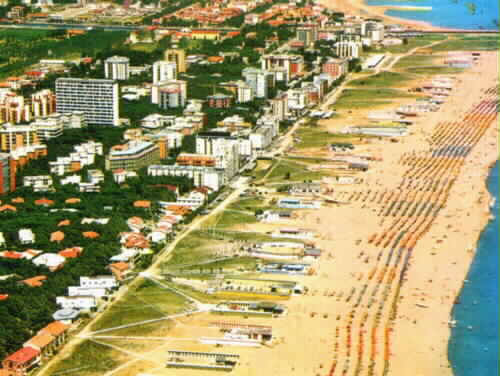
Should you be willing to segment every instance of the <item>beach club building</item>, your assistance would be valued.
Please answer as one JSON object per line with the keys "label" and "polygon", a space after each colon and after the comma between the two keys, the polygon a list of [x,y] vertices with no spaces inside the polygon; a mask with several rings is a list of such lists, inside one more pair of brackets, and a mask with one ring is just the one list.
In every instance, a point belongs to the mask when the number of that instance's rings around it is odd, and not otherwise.
{"label": "beach club building", "polygon": [[291,197],[286,197],[288,198],[283,198],[278,201],[278,207],[280,208],[293,209],[318,209],[320,206],[320,202],[316,201],[307,200],[303,200]]}

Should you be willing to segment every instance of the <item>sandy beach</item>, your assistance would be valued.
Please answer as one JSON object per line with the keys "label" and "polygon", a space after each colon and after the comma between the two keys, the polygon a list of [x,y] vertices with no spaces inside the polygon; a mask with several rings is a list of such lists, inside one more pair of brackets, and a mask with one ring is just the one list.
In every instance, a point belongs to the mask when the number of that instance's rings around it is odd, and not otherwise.
{"label": "sandy beach", "polygon": [[387,23],[392,23],[401,25],[411,29],[430,31],[454,31],[455,29],[439,27],[423,21],[416,21],[387,15],[386,11],[390,9],[401,9],[401,7],[396,5],[392,6],[372,6],[366,4],[365,0],[321,0],[320,3],[325,6],[352,16],[361,16],[367,18],[372,17],[382,19]]}
{"label": "sandy beach", "polygon": [[[345,205],[329,204],[316,211],[301,211],[289,224],[313,230],[317,233],[316,243],[323,251],[312,276],[269,275],[265,278],[296,280],[308,288],[307,293],[284,302],[288,309],[287,315],[276,318],[229,317],[203,313],[176,320],[177,324],[163,344],[141,355],[141,359],[152,364],[144,367],[149,375],[208,375],[212,371],[166,368],[160,363],[169,349],[240,354],[239,364],[232,373],[239,376],[276,375],[390,375],[417,376],[452,375],[447,355],[450,314],[474,255],[477,240],[489,217],[489,195],[485,183],[489,168],[498,157],[498,143],[496,130],[498,77],[497,52],[485,52],[477,66],[457,76],[457,83],[448,100],[438,112],[423,114],[417,118],[409,136],[396,143],[382,141],[359,146],[359,151],[376,152],[382,157],[382,161],[372,163],[361,184],[337,186],[331,194],[332,198],[349,203]],[[272,326],[275,342],[260,348],[247,348],[228,346],[220,348],[198,342],[199,336],[218,335],[209,325],[214,320]],[[115,375],[132,375],[124,370]]]}

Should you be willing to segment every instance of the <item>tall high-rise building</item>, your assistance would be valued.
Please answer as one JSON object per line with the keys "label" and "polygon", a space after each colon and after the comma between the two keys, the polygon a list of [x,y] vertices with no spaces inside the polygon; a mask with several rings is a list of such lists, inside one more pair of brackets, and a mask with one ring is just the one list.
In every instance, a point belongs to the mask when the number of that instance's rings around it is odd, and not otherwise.
{"label": "tall high-rise building", "polygon": [[15,190],[15,173],[11,159],[9,153],[0,153],[0,194],[5,194]]}
{"label": "tall high-rise building", "polygon": [[39,144],[39,139],[37,135],[36,128],[32,126],[24,125],[19,125],[5,124],[2,126],[0,126],[0,152],[11,152],[19,148],[27,147]]}
{"label": "tall high-rise building", "polygon": [[288,74],[287,76],[289,80],[290,79],[297,75],[303,74],[304,66],[304,58],[300,55],[264,55],[261,59],[261,68],[265,70],[270,70],[277,67],[282,67],[286,69]]}
{"label": "tall high-rise building", "polygon": [[282,121],[286,119],[288,114],[288,100],[287,93],[285,92],[280,92],[276,97],[270,100],[271,106],[271,111],[272,115],[278,119],[280,121]]}
{"label": "tall high-rise building", "polygon": [[63,114],[81,111],[85,114],[88,124],[110,125],[119,126],[119,92],[117,82],[113,80],[97,79],[59,78],[56,81],[56,111]]}
{"label": "tall high-rise building", "polygon": [[297,27],[296,32],[296,38],[300,41],[304,43],[305,47],[309,47],[313,45],[314,43],[318,38],[318,34],[317,27],[314,25],[309,25],[305,26]]}
{"label": "tall high-rise building", "polygon": [[274,75],[268,72],[259,69],[253,68],[245,68],[242,73],[243,76],[247,85],[251,87],[257,98],[267,98],[269,93],[269,89],[274,86]]}
{"label": "tall high-rise building", "polygon": [[342,58],[345,57],[350,59],[354,58],[358,58],[362,49],[362,44],[361,42],[353,41],[347,41],[343,40],[345,41],[340,41],[336,43],[335,44],[337,57],[338,56]]}
{"label": "tall high-rise building", "polygon": [[153,104],[157,104],[164,108],[173,108],[184,107],[186,103],[187,97],[187,82],[183,80],[169,80],[167,81],[161,81],[157,83],[152,86],[152,93],[151,100]]}
{"label": "tall high-rise building", "polygon": [[177,72],[182,73],[186,72],[187,67],[186,66],[186,59],[185,50],[181,49],[167,49],[164,54],[165,60],[171,62],[175,62],[177,66]]}
{"label": "tall high-rise building", "polygon": [[56,111],[56,97],[54,93],[49,89],[44,89],[32,94],[31,99],[31,109],[32,113],[35,118],[40,117],[44,117],[49,115]]}
{"label": "tall high-rise building", "polygon": [[105,65],[105,76],[107,79],[120,80],[128,80],[130,76],[130,62],[129,58],[125,57],[118,56],[114,56],[105,60],[104,67]]}
{"label": "tall high-rise building", "polygon": [[177,80],[177,65],[175,62],[163,61],[158,61],[154,63],[152,68],[153,72],[153,83],[155,84],[161,81],[172,80]]}

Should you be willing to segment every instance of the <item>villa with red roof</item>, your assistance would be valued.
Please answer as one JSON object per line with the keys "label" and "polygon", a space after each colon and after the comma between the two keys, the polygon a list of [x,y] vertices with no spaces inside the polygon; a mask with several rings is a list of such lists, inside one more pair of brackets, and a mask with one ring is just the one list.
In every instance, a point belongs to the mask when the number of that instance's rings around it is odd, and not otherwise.
{"label": "villa with red roof", "polygon": [[26,375],[34,368],[40,364],[41,359],[41,355],[40,351],[35,349],[31,347],[23,347],[3,360],[2,364],[3,368],[9,372],[14,376],[22,376]]}

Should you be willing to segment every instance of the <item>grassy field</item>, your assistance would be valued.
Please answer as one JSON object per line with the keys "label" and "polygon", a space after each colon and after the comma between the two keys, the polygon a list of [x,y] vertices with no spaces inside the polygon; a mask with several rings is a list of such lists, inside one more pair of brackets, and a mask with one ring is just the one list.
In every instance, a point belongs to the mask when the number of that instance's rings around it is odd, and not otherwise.
{"label": "grassy field", "polygon": [[208,259],[212,256],[214,256],[214,252],[217,247],[223,243],[211,237],[202,231],[193,231],[179,242],[173,252],[172,257],[164,264],[168,266],[174,266],[182,264],[188,264],[200,262]]}
{"label": "grassy field", "polygon": [[333,109],[354,109],[375,107],[392,103],[394,99],[403,98],[411,98],[415,96],[402,90],[390,89],[345,89],[339,98],[331,107]]}
{"label": "grassy field", "polygon": [[408,67],[407,72],[415,74],[431,75],[438,74],[456,74],[464,71],[464,69],[445,66],[435,66],[433,67],[417,67],[409,68]]}
{"label": "grassy field", "polygon": [[410,55],[412,56],[407,56],[400,59],[394,66],[394,68],[399,69],[407,68],[411,67],[430,66],[434,65],[435,61],[437,57],[429,55]]}
{"label": "grassy field", "polygon": [[120,364],[132,359],[124,353],[101,344],[95,343],[88,339],[80,344],[72,351],[70,356],[54,364],[47,373],[54,376],[68,374],[72,374],[82,376],[95,376],[102,375],[116,367]]}
{"label": "grassy field", "polygon": [[384,71],[377,74],[369,76],[365,78],[360,78],[349,82],[349,86],[354,87],[361,87],[384,88],[389,88],[400,87],[404,86],[410,82],[414,78],[409,75],[395,72]]}
{"label": "grassy field", "polygon": [[352,137],[351,135],[343,134],[334,134],[326,131],[316,126],[304,126],[299,128],[296,134],[300,141],[294,147],[300,149],[314,148],[318,148],[325,147],[331,143],[338,142],[345,142],[356,143],[357,138]]}
{"label": "grassy field", "polygon": [[226,229],[243,224],[249,224],[257,222],[257,219],[254,214],[239,211],[231,209],[227,209],[218,215],[215,221],[214,226],[217,228]]}
{"label": "grassy field", "polygon": [[[0,69],[0,78],[12,75],[23,73],[26,68],[44,58],[63,59],[72,59],[89,54],[93,54],[108,49],[122,45],[128,34],[127,32],[111,32],[96,30],[90,31],[83,35],[80,35],[67,39],[60,35],[58,30],[36,30],[26,29],[6,30],[0,30],[0,64],[4,64]],[[50,50],[50,56],[47,55]]]}
{"label": "grassy field", "polygon": [[391,46],[385,47],[381,50],[382,52],[401,53],[405,53],[416,47],[421,47],[429,44],[433,42],[438,41],[444,40],[448,37],[444,34],[432,34],[428,35],[424,35],[419,37],[408,38],[408,43],[397,46]]}
{"label": "grassy field", "polygon": [[307,167],[302,164],[298,163],[292,161],[280,160],[277,165],[268,176],[265,181],[274,183],[292,181],[317,180],[321,179],[324,175],[323,173],[316,171],[310,171]]}
{"label": "grassy field", "polygon": [[160,318],[170,314],[174,314],[184,310],[189,306],[184,298],[149,281],[145,280],[140,283],[137,287],[131,287],[127,294],[102,315],[98,321],[91,328],[95,331],[147,320]]}
{"label": "grassy field", "polygon": [[457,36],[449,40],[432,47],[432,51],[437,52],[445,51],[476,50],[498,50],[499,46],[499,35],[479,35],[475,36],[471,35],[464,35],[462,36]]}

